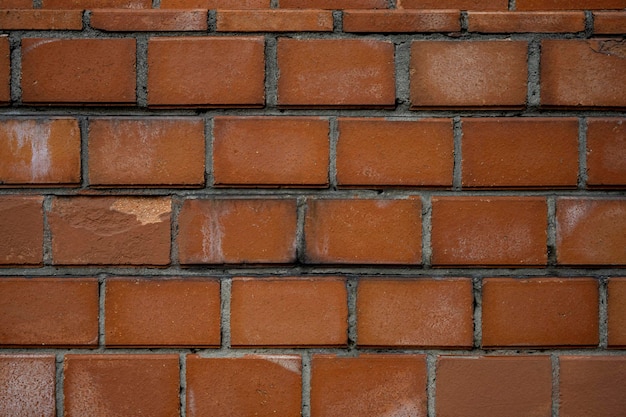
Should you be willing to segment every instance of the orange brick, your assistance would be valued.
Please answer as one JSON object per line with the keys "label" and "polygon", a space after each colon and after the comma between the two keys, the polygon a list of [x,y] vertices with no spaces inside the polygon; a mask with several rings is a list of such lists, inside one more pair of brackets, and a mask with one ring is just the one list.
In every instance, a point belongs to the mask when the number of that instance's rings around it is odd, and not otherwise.
{"label": "orange brick", "polygon": [[0,26],[5,30],[81,30],[83,26],[82,19],[82,11],[78,10],[0,10]]}
{"label": "orange brick", "polygon": [[388,41],[349,39],[296,39],[280,38],[278,42],[278,62],[280,74],[278,81],[278,105],[283,106],[328,107],[394,107],[395,100],[394,45]]}
{"label": "orange brick", "polygon": [[593,13],[593,30],[595,34],[614,34],[618,35],[626,33],[626,11],[597,11]]}
{"label": "orange brick", "polygon": [[597,346],[599,340],[598,325],[598,284],[595,279],[587,278],[538,278],[534,279],[488,278],[483,281],[482,335],[484,347],[516,346],[521,347],[536,347]]}
{"label": "orange brick", "polygon": [[190,354],[187,358],[187,388],[186,415],[190,417],[217,415],[224,417],[254,416],[265,417],[279,416],[296,417],[301,415],[302,382],[301,377],[301,360],[299,356],[291,355],[250,355],[234,358],[204,358]]}
{"label": "orange brick", "polygon": [[397,7],[411,9],[409,8],[424,9],[448,9],[471,10],[508,10],[508,0],[397,0]]}
{"label": "orange brick", "polygon": [[527,41],[413,41],[411,48],[411,61],[410,65],[411,79],[410,92],[412,108],[470,108],[474,107],[489,108],[521,108],[526,104],[527,84]]}
{"label": "orange brick", "polygon": [[270,186],[326,186],[328,182],[329,150],[329,123],[327,119],[316,117],[216,117],[214,121],[213,166],[215,185]]}
{"label": "orange brick", "polygon": [[282,0],[278,3],[281,8],[328,9],[333,9],[337,10],[346,9],[366,9],[387,8],[387,2],[384,0]]}
{"label": "orange brick", "polygon": [[153,279],[113,278],[106,281],[105,327],[105,340],[107,345],[116,347],[127,346],[146,346],[150,347],[171,346],[215,347],[220,345],[220,285],[217,280],[193,278],[177,279]]}
{"label": "orange brick", "polygon": [[623,388],[626,384],[626,358],[614,356],[562,356],[559,358],[560,364],[560,382],[559,387],[560,399],[559,416],[564,417],[584,416],[609,417],[623,415],[626,408],[626,398],[623,394]]}
{"label": "orange brick", "polygon": [[217,10],[216,30],[219,32],[256,32],[265,31],[269,32],[310,31],[333,31],[333,19],[332,12],[320,10],[274,10]]}
{"label": "orange brick", "polygon": [[596,188],[608,188],[617,187],[622,188],[626,187],[626,119],[610,118],[592,118],[587,121],[588,126],[587,133],[587,185]]}
{"label": "orange brick", "polygon": [[626,347],[626,278],[610,278],[608,282],[608,301],[607,305],[608,317],[608,345],[611,347]]}
{"label": "orange brick", "polygon": [[9,41],[7,36],[0,36],[0,105],[9,103],[11,101],[10,88],[10,46]]}
{"label": "orange brick", "polygon": [[185,200],[179,216],[179,230],[178,239],[180,262],[184,264],[287,263],[295,261],[296,252],[296,200],[215,199],[213,200]]}
{"label": "orange brick", "polygon": [[33,0],[2,0],[1,4],[3,9],[29,9],[33,8]]}
{"label": "orange brick", "polygon": [[557,224],[557,263],[567,265],[626,265],[626,199],[613,199],[571,198],[562,197],[557,200],[556,216]]}
{"label": "orange brick", "polygon": [[440,266],[444,265],[507,266],[516,267],[545,265],[547,261],[547,204],[545,199],[540,197],[433,197],[432,202],[432,264]]}
{"label": "orange brick", "polygon": [[539,188],[543,187],[558,188],[566,187],[573,188],[577,187],[578,169],[578,120],[574,118],[474,118],[463,119],[462,160],[462,183],[464,187]]}
{"label": "orange brick", "polygon": [[259,107],[264,105],[264,39],[260,37],[205,37],[201,38],[181,37],[171,38],[159,37],[149,39],[148,54],[148,105],[155,106],[227,107],[231,106]]}
{"label": "orange brick", "polygon": [[246,278],[234,279],[232,284],[231,307],[231,345],[248,347],[255,346],[339,346],[347,344],[347,324],[348,318],[346,282],[342,279],[332,279],[282,278],[272,279]]}
{"label": "orange brick", "polygon": [[55,357],[51,355],[0,355],[0,415],[7,416],[20,416],[35,415],[45,417],[52,417],[56,416],[55,393]]}
{"label": "orange brick", "polygon": [[7,185],[19,184],[28,185],[45,185],[49,184],[60,185],[79,184],[81,179],[81,168],[80,154],[81,144],[80,133],[77,120],[70,118],[56,118],[52,119],[9,119],[0,121],[0,183]]}
{"label": "orange brick", "polygon": [[305,223],[306,257],[308,263],[371,264],[421,264],[421,203],[418,199],[396,200],[368,200],[309,200]]}
{"label": "orange brick", "polygon": [[311,415],[319,417],[353,416],[371,417],[387,415],[426,416],[426,374],[425,357],[421,355],[362,354],[357,357],[340,357],[333,355],[313,355],[311,367]]}
{"label": "orange brick", "polygon": [[343,32],[367,32],[384,33],[389,32],[393,33],[400,32],[452,32],[461,30],[460,23],[460,15],[459,11],[446,10],[442,11],[406,10],[383,10],[379,11],[359,10],[348,10],[343,13]]}
{"label": "orange brick", "polygon": [[585,16],[583,11],[561,12],[476,12],[473,11],[468,13],[469,22],[468,29],[471,32],[494,33],[521,33],[528,32],[557,33],[580,32],[585,30]]}
{"label": "orange brick", "polygon": [[43,260],[43,198],[38,196],[0,196],[0,203],[0,245],[0,266],[11,265],[25,266],[30,265],[41,265]]}
{"label": "orange brick", "polygon": [[107,31],[206,31],[208,28],[207,15],[207,10],[160,10],[156,9],[146,10],[106,9],[96,9],[91,12],[90,27]]}
{"label": "orange brick", "polygon": [[22,97],[24,102],[30,104],[48,103],[53,104],[107,103],[114,104],[131,104],[135,102],[135,89],[136,85],[135,66],[136,45],[134,39],[56,39],[26,38],[22,41]]}
{"label": "orange brick", "polygon": [[3,278],[0,282],[0,345],[37,347],[48,346],[88,346],[95,347],[98,343],[98,283],[96,279],[84,278]]}
{"label": "orange brick", "polygon": [[435,186],[452,187],[454,139],[451,119],[422,119],[418,121],[397,121],[381,119],[360,119],[340,118],[339,123],[339,136],[336,153],[337,181],[339,185],[350,186]]}
{"label": "orange brick", "polygon": [[156,417],[173,417],[179,415],[179,355],[84,355],[70,354],[65,356],[64,371],[64,399],[65,413],[66,417],[90,416],[97,417],[131,415],[142,415]]}
{"label": "orange brick", "polygon": [[541,48],[541,105],[547,107],[559,106],[576,108],[603,107],[626,107],[626,62],[624,58],[626,51],[626,44],[616,39],[590,39],[588,40],[543,40]]}
{"label": "orange brick", "polygon": [[178,185],[183,186],[200,186],[204,184],[205,166],[205,152],[204,121],[198,118],[172,118],[110,119],[91,119],[89,127],[89,180],[91,185],[102,186],[120,185],[137,186],[147,185],[156,186]]}
{"label": "orange brick", "polygon": [[81,9],[114,8],[146,9],[150,9],[152,6],[152,0],[42,0],[43,8],[52,9]]}
{"label": "orange brick", "polygon": [[579,9],[585,10],[594,9],[622,9],[625,5],[624,0],[516,0],[516,10],[556,10]]}
{"label": "orange brick", "polygon": [[436,378],[436,404],[438,417],[484,417],[487,409],[489,415],[513,417],[551,416],[552,370],[549,356],[525,356],[453,357],[439,356]]}
{"label": "orange brick", "polygon": [[422,280],[362,279],[358,285],[357,312],[357,328],[359,346],[390,347],[471,347],[473,343],[473,296],[472,282],[468,279]]}
{"label": "orange brick", "polygon": [[270,7],[270,0],[161,0],[161,9],[235,9],[239,10],[246,9],[266,9]]}
{"label": "orange brick", "polygon": [[48,217],[52,238],[53,263],[57,265],[167,265],[170,261],[170,224],[171,202],[170,197],[55,197]]}

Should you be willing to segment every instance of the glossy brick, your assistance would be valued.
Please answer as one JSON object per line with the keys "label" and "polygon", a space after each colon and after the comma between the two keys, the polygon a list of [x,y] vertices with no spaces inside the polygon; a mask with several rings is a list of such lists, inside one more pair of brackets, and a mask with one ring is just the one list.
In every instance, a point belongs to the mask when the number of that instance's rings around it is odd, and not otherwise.
{"label": "glossy brick", "polygon": [[3,278],[0,282],[0,345],[33,347],[52,346],[84,346],[95,347],[98,343],[98,279],[88,278]]}
{"label": "glossy brick", "polygon": [[13,265],[40,265],[43,261],[43,198],[38,196],[0,196],[0,241],[0,266]]}
{"label": "glossy brick", "polygon": [[432,32],[455,32],[461,30],[460,21],[460,15],[459,11],[453,10],[431,11],[415,10],[381,10],[377,11],[359,10],[348,10],[343,12],[343,32],[357,32],[390,33],[405,32],[409,33]]}
{"label": "glossy brick", "polygon": [[449,9],[472,10],[500,10],[504,11],[508,9],[508,0],[397,0],[397,8],[416,9]]}
{"label": "glossy brick", "polygon": [[0,26],[5,30],[80,30],[83,28],[82,17],[82,12],[78,10],[0,10]]}
{"label": "glossy brick", "polygon": [[12,355],[0,355],[0,415],[7,416],[28,416],[55,417],[56,413],[55,398],[55,357],[51,355]]}
{"label": "glossy brick", "polygon": [[256,10],[252,11],[244,10],[218,10],[216,20],[216,30],[219,32],[259,32],[263,31],[274,32],[289,32],[293,31],[306,32],[328,32],[333,30],[333,17],[331,11],[319,10],[277,10]]}
{"label": "glossy brick", "polygon": [[246,278],[235,278],[232,283],[230,316],[231,334],[231,345],[247,347],[258,346],[345,346],[347,342],[347,327],[348,315],[346,282],[342,279],[334,279],[282,278],[272,279]]}
{"label": "glossy brick", "polygon": [[139,346],[156,347],[171,346],[216,347],[220,345],[220,282],[214,279],[188,278],[182,279],[136,279],[130,278],[110,279],[106,280],[105,329],[106,346],[120,347],[127,346],[132,347]]}
{"label": "glossy brick", "polygon": [[0,105],[8,104],[11,100],[10,85],[10,68],[11,64],[10,57],[10,44],[7,36],[0,36]]}
{"label": "glossy brick", "polygon": [[468,13],[468,29],[470,32],[493,33],[557,33],[580,32],[585,31],[585,16],[583,11],[575,12],[490,12],[475,12],[473,11]]}
{"label": "glossy brick", "polygon": [[586,159],[587,177],[587,186],[594,188],[626,188],[626,119],[620,118],[588,118],[587,123]]}
{"label": "glossy brick", "polygon": [[96,9],[91,12],[90,23],[90,27],[107,31],[205,31],[208,29],[207,18],[207,10],[133,10],[111,9]]}
{"label": "glossy brick", "polygon": [[595,34],[614,34],[618,35],[626,33],[626,11],[598,11],[593,13],[593,30]]}
{"label": "glossy brick", "polygon": [[359,281],[357,300],[357,323],[358,345],[370,347],[442,347],[446,348],[459,347],[471,347],[473,343],[473,291],[471,279],[447,279],[443,280],[421,279],[417,280],[401,279],[374,279],[364,278]]}
{"label": "glossy brick", "polygon": [[617,278],[610,278],[608,282],[608,300],[607,304],[608,326],[608,347],[626,348],[626,277],[619,277]]}

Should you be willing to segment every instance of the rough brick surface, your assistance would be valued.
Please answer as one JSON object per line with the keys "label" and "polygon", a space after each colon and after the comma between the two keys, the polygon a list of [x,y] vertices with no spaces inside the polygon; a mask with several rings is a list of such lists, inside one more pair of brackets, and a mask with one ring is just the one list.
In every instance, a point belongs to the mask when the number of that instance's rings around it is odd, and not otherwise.
{"label": "rough brick surface", "polygon": [[219,32],[257,32],[262,31],[281,32],[300,31],[304,32],[308,31],[315,32],[328,32],[333,30],[333,17],[330,11],[318,10],[218,10],[216,20],[216,30]]}
{"label": "rough brick surface", "polygon": [[471,347],[473,343],[473,303],[472,284],[469,279],[419,280],[367,279],[360,282],[358,286],[357,309],[357,320],[358,346],[387,347]]}
{"label": "rough brick surface", "polygon": [[356,415],[366,417],[372,417],[384,415],[426,415],[426,370],[424,355],[361,355],[357,358],[338,357],[333,355],[313,355],[311,367],[311,415],[322,417],[331,417],[343,415]]}
{"label": "rough brick surface", "polygon": [[36,196],[0,196],[0,237],[0,265],[40,265],[43,260],[43,198]]}
{"label": "rough brick surface", "polygon": [[599,340],[598,317],[598,282],[593,278],[537,278],[533,279],[489,278],[483,281],[482,307],[482,344],[486,347],[523,346],[547,347],[552,346],[562,347],[567,346],[596,346]]}
{"label": "rough brick surface", "polygon": [[329,123],[327,119],[298,117],[288,118],[264,118],[216,117],[214,121],[213,170],[215,184],[221,186],[233,185],[250,186],[324,186],[328,184],[329,148]]}
{"label": "rough brick surface", "polygon": [[270,0],[161,0],[161,8],[164,9],[240,9],[262,9],[270,7]]}
{"label": "rough brick surface", "polygon": [[131,10],[109,9],[96,9],[91,12],[90,26],[94,28],[109,31],[206,31],[208,28],[206,10]]}
{"label": "rough brick surface", "polygon": [[433,11],[411,10],[379,10],[375,11],[363,10],[348,10],[343,13],[343,30],[346,32],[380,32],[384,33],[391,32],[449,32],[460,31],[460,13],[457,11]]}
{"label": "rough brick surface", "polygon": [[626,12],[622,11],[598,11],[593,13],[593,22],[594,24],[593,29],[595,34],[622,34],[626,32]]}
{"label": "rough brick surface", "polygon": [[557,10],[580,9],[586,10],[591,9],[620,9],[624,7],[624,0],[516,0],[516,10]]}
{"label": "rough brick surface", "polygon": [[608,345],[612,347],[626,347],[626,278],[622,277],[612,278],[608,281],[608,305],[607,309],[608,321]]}
{"label": "rough brick surface", "polygon": [[78,10],[0,10],[0,26],[5,30],[13,29],[22,30],[80,30],[83,28],[82,17],[82,12]]}
{"label": "rough brick surface", "polygon": [[346,282],[342,279],[331,279],[282,278],[270,279],[240,278],[233,281],[231,293],[231,345],[236,346],[337,346],[347,345],[347,320],[348,316]]}
{"label": "rough brick surface", "polygon": [[10,85],[10,49],[8,37],[2,35],[0,38],[0,105],[1,105],[11,102]]}
{"label": "rough brick surface", "polygon": [[592,118],[588,120],[586,153],[587,159],[587,183],[589,187],[606,188],[617,187],[622,188],[626,187],[626,119],[619,118]]}
{"label": "rough brick surface", "polygon": [[449,9],[472,10],[508,10],[508,4],[507,0],[397,0],[398,8],[405,8],[428,9]]}
{"label": "rough brick surface", "polygon": [[307,9],[311,8],[328,9],[366,9],[387,8],[387,2],[384,0],[283,0],[279,3],[281,8],[302,8]]}
{"label": "rough brick surface", "polygon": [[468,30],[471,32],[494,33],[512,33],[535,32],[551,33],[572,32],[580,32],[585,30],[585,16],[583,11],[560,12],[475,12],[473,11],[468,13]]}
{"label": "rough brick surface", "polygon": [[5,416],[34,415],[45,417],[52,417],[56,416],[55,397],[55,357],[51,355],[11,355],[0,355],[0,414]]}
{"label": "rough brick surface", "polygon": [[31,9],[33,6],[33,1],[31,0],[3,0],[3,8],[10,9]]}
{"label": "rough brick surface", "polygon": [[114,8],[147,9],[151,8],[152,4],[151,0],[42,0],[43,8],[60,9],[81,9]]}
{"label": "rough brick surface", "polygon": [[190,278],[180,279],[143,279],[122,278],[106,280],[105,325],[105,342],[109,346],[220,346],[220,283],[213,279]]}
{"label": "rough brick surface", "polygon": [[72,278],[68,279],[56,278],[3,278],[0,282],[0,344],[12,346],[95,346],[98,342],[98,281],[92,278]]}
{"label": "rough brick surface", "polygon": [[197,417],[211,415],[218,415],[226,417],[236,417],[244,415],[253,415],[261,417],[271,417],[276,416],[295,417],[300,416],[301,404],[301,356],[289,355],[248,355],[236,358],[204,358],[191,354],[187,358],[187,417]]}

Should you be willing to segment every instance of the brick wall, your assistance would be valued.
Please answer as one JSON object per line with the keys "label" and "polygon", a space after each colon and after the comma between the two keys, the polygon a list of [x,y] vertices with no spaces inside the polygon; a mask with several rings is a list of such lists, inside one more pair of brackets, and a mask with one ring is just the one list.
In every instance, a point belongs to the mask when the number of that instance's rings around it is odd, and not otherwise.
{"label": "brick wall", "polygon": [[0,412],[1,416],[246,416],[613,417],[626,415],[626,165],[626,0],[0,0]]}

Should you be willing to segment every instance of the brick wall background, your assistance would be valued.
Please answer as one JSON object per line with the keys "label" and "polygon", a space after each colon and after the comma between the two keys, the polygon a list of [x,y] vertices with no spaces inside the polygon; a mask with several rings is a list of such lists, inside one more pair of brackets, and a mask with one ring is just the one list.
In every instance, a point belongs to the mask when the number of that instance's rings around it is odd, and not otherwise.
{"label": "brick wall background", "polygon": [[0,0],[0,416],[428,416],[613,417],[626,415],[626,120],[626,0],[609,0]]}

